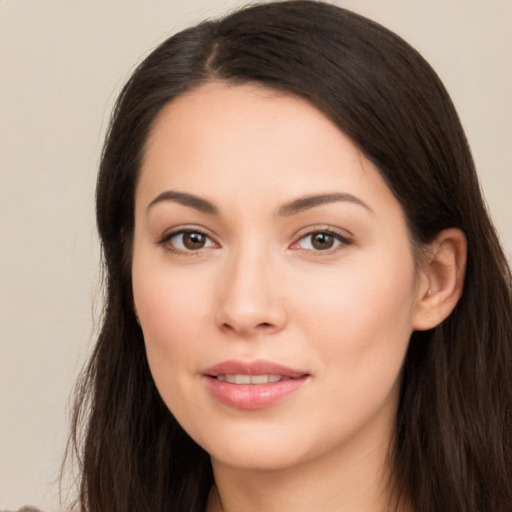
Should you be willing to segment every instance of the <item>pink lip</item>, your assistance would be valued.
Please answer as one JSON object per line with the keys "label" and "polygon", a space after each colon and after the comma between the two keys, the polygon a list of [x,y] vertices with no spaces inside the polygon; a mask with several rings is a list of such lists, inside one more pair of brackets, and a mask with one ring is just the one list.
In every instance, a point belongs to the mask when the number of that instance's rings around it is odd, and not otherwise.
{"label": "pink lip", "polygon": [[[205,370],[203,374],[206,384],[213,395],[221,402],[231,407],[242,409],[260,409],[269,407],[300,388],[305,383],[310,375],[306,372],[290,368],[267,361],[258,360],[251,362],[246,362],[230,360],[223,362]],[[234,384],[218,380],[217,375],[236,375],[280,375],[286,379],[277,382],[262,384]]]}

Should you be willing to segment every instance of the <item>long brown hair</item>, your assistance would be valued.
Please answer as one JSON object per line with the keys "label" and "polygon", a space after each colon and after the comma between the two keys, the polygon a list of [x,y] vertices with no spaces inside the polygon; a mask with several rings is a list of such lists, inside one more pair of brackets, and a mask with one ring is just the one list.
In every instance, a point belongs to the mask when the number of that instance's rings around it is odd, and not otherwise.
{"label": "long brown hair", "polygon": [[147,364],[142,333],[134,315],[131,282],[131,260],[135,187],[148,133],[162,107],[184,92],[213,79],[233,83],[254,82],[303,97],[327,114],[377,167],[404,210],[412,239],[419,245],[429,242],[444,228],[459,227],[468,239],[468,258],[464,292],[451,317],[433,330],[413,333],[405,362],[394,442],[390,452],[391,484],[397,503],[406,498],[417,512],[472,512],[512,510],[512,321],[511,274],[483,201],[467,141],[450,98],[434,71],[416,51],[386,28],[348,11],[322,2],[290,1],[251,6],[217,21],[205,22],[167,39],[140,64],[120,94],[105,143],[97,186],[97,222],[103,248],[106,302],[99,339],[78,388],[72,438],[81,466],[80,510],[91,512],[203,512],[213,479],[208,454],[181,429],[158,395]]}

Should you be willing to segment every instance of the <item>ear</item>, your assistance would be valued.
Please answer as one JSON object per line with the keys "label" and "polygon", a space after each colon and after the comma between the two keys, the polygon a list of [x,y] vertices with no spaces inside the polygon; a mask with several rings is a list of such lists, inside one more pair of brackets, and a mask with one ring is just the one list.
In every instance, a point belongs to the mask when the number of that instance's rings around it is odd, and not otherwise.
{"label": "ear", "polygon": [[418,330],[427,330],[435,327],[444,321],[451,313],[455,307],[462,293],[466,266],[467,250],[467,244],[465,235],[460,229],[450,228],[440,232],[428,248],[428,255],[421,268],[420,283],[417,302],[413,320],[413,329]]}

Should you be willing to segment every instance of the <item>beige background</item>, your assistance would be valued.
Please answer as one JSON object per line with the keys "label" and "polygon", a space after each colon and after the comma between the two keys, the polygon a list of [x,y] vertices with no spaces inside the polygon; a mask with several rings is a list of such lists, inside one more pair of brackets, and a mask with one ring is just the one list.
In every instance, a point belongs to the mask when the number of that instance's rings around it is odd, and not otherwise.
{"label": "beige background", "polygon": [[[39,0],[0,0],[0,437],[0,508],[14,509],[26,503],[37,504],[48,512],[59,510],[56,480],[67,433],[67,403],[73,381],[92,343],[94,310],[101,307],[98,291],[98,251],[93,214],[94,184],[102,138],[113,99],[135,63],[165,36],[192,23],[241,4],[235,0],[89,0],[77,1]],[[512,147],[512,0],[340,0],[336,2],[362,13],[393,29],[419,49],[439,73],[453,97],[472,145],[487,200],[510,258],[512,251]]]}

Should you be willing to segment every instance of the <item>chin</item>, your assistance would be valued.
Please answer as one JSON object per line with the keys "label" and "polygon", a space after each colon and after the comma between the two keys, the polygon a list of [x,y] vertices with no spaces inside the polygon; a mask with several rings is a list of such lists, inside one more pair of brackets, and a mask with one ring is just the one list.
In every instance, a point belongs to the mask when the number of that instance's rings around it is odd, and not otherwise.
{"label": "chin", "polygon": [[277,471],[291,468],[298,465],[306,459],[305,454],[298,452],[295,446],[283,446],[283,443],[277,443],[267,444],[263,446],[256,442],[254,444],[248,443],[244,446],[240,446],[239,442],[235,446],[225,447],[220,450],[211,450],[211,454],[212,462],[242,470],[253,471]]}
{"label": "chin", "polygon": [[210,429],[206,437],[202,431],[195,439],[210,455],[214,464],[250,471],[277,471],[297,467],[312,461],[321,459],[328,453],[334,454],[353,436],[349,427],[344,434],[343,429],[333,425],[330,430],[325,428],[325,422],[319,425],[311,424],[304,422],[278,422],[276,417],[273,422],[268,423],[254,419],[249,421],[235,422]]}

